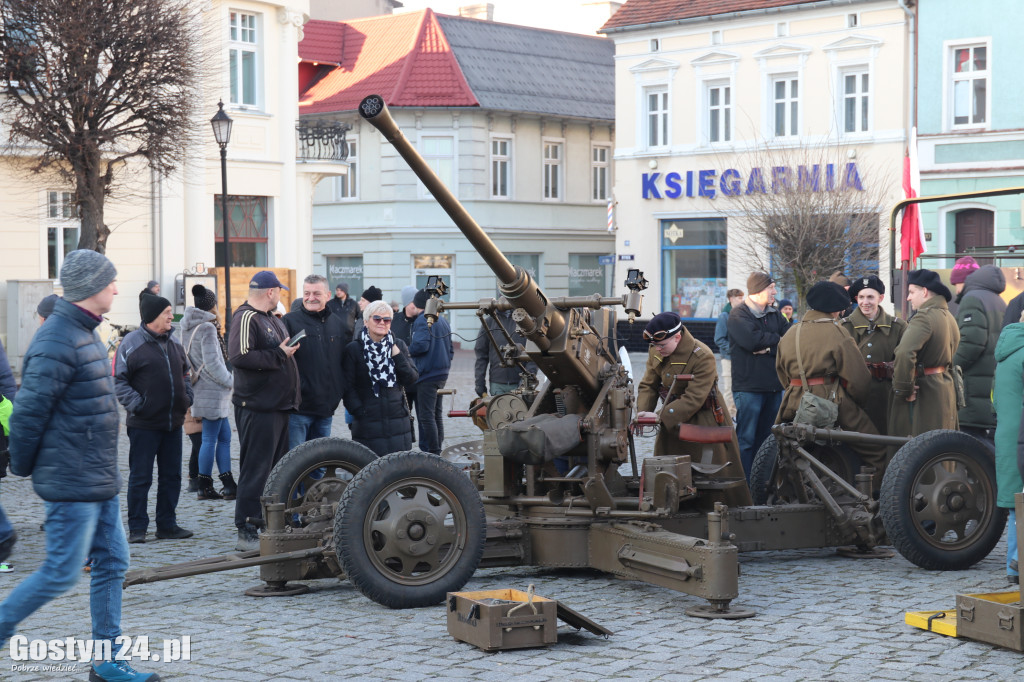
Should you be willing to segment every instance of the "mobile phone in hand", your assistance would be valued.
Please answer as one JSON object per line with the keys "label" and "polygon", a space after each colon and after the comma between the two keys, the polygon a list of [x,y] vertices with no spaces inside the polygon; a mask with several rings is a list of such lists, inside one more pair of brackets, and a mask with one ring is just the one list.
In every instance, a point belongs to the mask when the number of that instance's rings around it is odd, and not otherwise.
{"label": "mobile phone in hand", "polygon": [[293,336],[286,344],[289,347],[293,347],[299,343],[307,334],[305,330],[301,330]]}

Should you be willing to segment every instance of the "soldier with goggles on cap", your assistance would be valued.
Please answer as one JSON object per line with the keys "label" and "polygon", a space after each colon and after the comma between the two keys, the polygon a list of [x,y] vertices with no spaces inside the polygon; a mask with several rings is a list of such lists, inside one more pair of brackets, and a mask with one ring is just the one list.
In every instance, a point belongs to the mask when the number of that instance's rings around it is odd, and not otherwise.
{"label": "soldier with goggles on cap", "polygon": [[[646,326],[643,336],[651,345],[644,375],[639,384],[638,397],[638,417],[657,418],[661,427],[655,443],[655,455],[690,455],[691,461],[726,466],[716,475],[740,480],[744,475],[740,461],[738,444],[734,432],[729,442],[704,444],[680,440],[678,436],[681,424],[690,424],[707,427],[732,426],[731,420],[724,411],[724,399],[717,385],[717,371],[714,355],[707,345],[694,338],[684,326],[676,313],[666,312],[655,316]],[[735,486],[725,490],[722,501],[731,506],[752,504],[747,486]],[[692,375],[690,380],[675,380],[679,374]],[[663,404],[659,412],[654,412],[660,398]]]}

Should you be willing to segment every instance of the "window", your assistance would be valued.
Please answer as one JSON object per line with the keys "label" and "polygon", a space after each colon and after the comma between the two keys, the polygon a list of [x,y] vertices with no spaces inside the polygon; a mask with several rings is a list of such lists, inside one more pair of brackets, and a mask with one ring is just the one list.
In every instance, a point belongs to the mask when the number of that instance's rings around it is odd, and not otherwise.
{"label": "window", "polygon": [[732,112],[731,89],[729,83],[711,83],[706,86],[707,118],[707,138],[709,142],[726,142],[731,140],[731,117]]}
{"label": "window", "polygon": [[776,37],[784,37],[789,35],[789,31],[788,22],[776,22]]}
{"label": "window", "polygon": [[357,140],[349,139],[346,142],[348,146],[348,154],[347,161],[349,165],[346,175],[340,176],[336,179],[337,183],[337,199],[358,199],[358,160],[357,156],[358,148]]}
{"label": "window", "polygon": [[798,134],[798,122],[799,102],[798,79],[791,76],[777,78],[772,80],[773,106],[773,116],[772,127],[774,137],[794,136]]}
{"label": "window", "polygon": [[491,198],[511,198],[511,160],[512,140],[508,138],[496,138],[491,138]]}
{"label": "window", "polygon": [[652,38],[650,41],[650,52],[658,52],[660,49],[660,39],[656,38]]}
{"label": "window", "polygon": [[[227,200],[228,219],[231,253],[231,267],[268,267],[268,198],[263,196],[250,196],[228,195]],[[223,256],[221,244],[223,240],[223,229],[221,195],[214,195],[215,237],[216,246],[215,263],[217,267],[223,267]]]}
{"label": "window", "polygon": [[330,295],[334,297],[335,289],[339,283],[346,282],[349,287],[350,296],[357,296],[364,290],[363,277],[363,256],[358,256],[326,256],[327,273],[330,289]]}
{"label": "window", "polygon": [[842,121],[844,133],[850,133],[865,132],[869,130],[869,74],[865,71],[850,71],[841,73],[842,101]]}
{"label": "window", "polygon": [[727,280],[727,219],[664,219],[660,221],[661,237],[662,265],[665,276],[662,294],[662,309],[677,312],[681,317],[709,320],[716,319],[726,302]]}
{"label": "window", "polygon": [[720,45],[722,42],[722,30],[712,30],[711,33],[711,45]]}
{"label": "window", "polygon": [[450,136],[422,136],[421,140],[422,156],[444,184],[453,194],[458,194],[455,185],[455,179],[454,137]]}
{"label": "window", "polygon": [[80,236],[80,223],[77,217],[77,211],[73,201],[73,196],[71,192],[55,191],[46,191],[46,211],[45,215],[47,266],[47,278],[58,279],[59,269],[67,253],[77,249]]}
{"label": "window", "polygon": [[569,254],[568,296],[590,296],[597,294],[604,296],[611,296],[612,271],[614,264],[603,266],[600,262],[601,254]]}
{"label": "window", "polygon": [[543,147],[543,199],[558,200],[562,198],[562,156],[563,146],[561,142],[544,142]]}
{"label": "window", "polygon": [[229,41],[230,100],[233,105],[257,106],[258,62],[259,40],[256,15],[231,11],[229,21]]}
{"label": "window", "polygon": [[[505,255],[513,266],[519,266],[529,274],[532,280],[540,286],[542,285],[540,277],[540,254],[514,253],[509,253]],[[498,297],[502,295],[498,289]]]}
{"label": "window", "polygon": [[847,28],[855,28],[859,26],[859,15],[856,13],[851,13],[847,15]]}
{"label": "window", "polygon": [[592,147],[592,200],[597,201],[607,201],[610,195],[610,165],[609,161],[610,155],[610,148],[607,146],[598,146],[596,145]]}
{"label": "window", "polygon": [[990,70],[987,60],[987,45],[953,46],[952,53],[952,72],[951,76],[952,100],[952,123],[953,127],[966,126],[977,126],[987,123],[987,113],[988,81]]}
{"label": "window", "polygon": [[648,147],[657,147],[668,146],[668,123],[669,119],[668,102],[668,91],[665,87],[655,89],[649,89],[645,92],[646,100],[645,108],[647,133],[646,138]]}

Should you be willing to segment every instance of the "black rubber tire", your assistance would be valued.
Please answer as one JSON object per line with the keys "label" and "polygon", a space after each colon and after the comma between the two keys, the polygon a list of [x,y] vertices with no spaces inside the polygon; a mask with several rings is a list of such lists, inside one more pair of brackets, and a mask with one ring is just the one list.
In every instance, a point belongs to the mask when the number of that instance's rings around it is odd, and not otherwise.
{"label": "black rubber tire", "polygon": [[749,477],[749,486],[752,499],[754,505],[765,505],[769,503],[769,497],[773,491],[774,485],[772,481],[779,452],[779,446],[774,434],[770,435],[764,440],[754,456]]}
{"label": "black rubber tire", "polygon": [[[286,508],[304,507],[325,499],[330,502],[338,502],[343,489],[357,472],[377,458],[376,454],[366,446],[351,440],[333,437],[326,437],[305,442],[286,453],[270,472],[264,487],[263,496],[275,496],[286,504]],[[296,514],[286,514],[286,523],[293,526],[301,525]],[[325,476],[318,478],[311,477],[318,469],[326,469]]]}
{"label": "black rubber tire", "polygon": [[[342,495],[335,519],[335,544],[346,576],[367,597],[389,608],[413,608],[432,605],[443,601],[448,592],[461,590],[480,564],[485,542],[486,523],[483,505],[478,492],[464,471],[437,456],[415,451],[388,454],[369,464],[355,476]],[[447,540],[430,542],[430,528],[446,529]]]}
{"label": "black rubber tire", "polygon": [[990,445],[965,433],[947,430],[935,430],[915,437],[899,449],[886,470],[880,494],[880,510],[888,539],[906,559],[923,568],[933,570],[961,570],[969,568],[986,557],[1000,540],[1006,523],[1006,510],[996,507],[996,481],[993,450]]}
{"label": "black rubber tire", "polygon": [[[749,485],[753,504],[760,505],[797,502],[796,495],[788,481],[779,481],[776,469],[779,452],[779,447],[774,435],[769,435],[762,444],[755,455],[751,468]],[[850,483],[855,485],[855,475],[860,472],[861,461],[858,455],[841,444],[829,444],[810,447],[807,451]],[[838,495],[838,485],[821,475],[826,486],[833,495]]]}

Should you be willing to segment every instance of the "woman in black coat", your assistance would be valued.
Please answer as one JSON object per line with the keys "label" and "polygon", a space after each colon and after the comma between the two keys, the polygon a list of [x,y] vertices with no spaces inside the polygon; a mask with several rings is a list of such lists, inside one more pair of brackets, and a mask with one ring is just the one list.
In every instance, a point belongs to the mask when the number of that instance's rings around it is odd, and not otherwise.
{"label": "woman in black coat", "polygon": [[390,305],[382,301],[375,301],[367,306],[362,314],[364,323],[358,336],[346,348],[341,362],[345,381],[344,406],[354,417],[351,429],[354,440],[372,449],[378,456],[411,449],[413,432],[410,411],[404,391],[412,389],[419,377],[404,341],[394,339],[390,329],[393,313]]}

